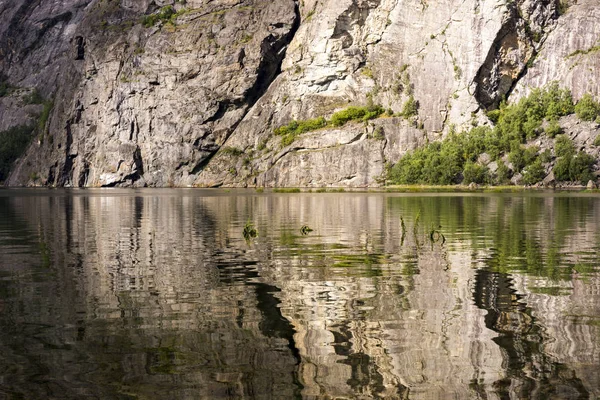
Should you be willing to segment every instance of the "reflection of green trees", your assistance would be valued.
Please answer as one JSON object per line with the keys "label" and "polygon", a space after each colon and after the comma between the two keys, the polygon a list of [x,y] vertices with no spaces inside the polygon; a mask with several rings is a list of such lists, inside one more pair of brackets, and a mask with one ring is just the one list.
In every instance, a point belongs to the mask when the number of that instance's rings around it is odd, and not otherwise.
{"label": "reflection of green trees", "polygon": [[421,223],[425,226],[442,225],[441,231],[446,237],[450,248],[465,246],[485,261],[488,266],[499,272],[510,272],[515,271],[556,280],[569,278],[574,269],[580,273],[593,271],[594,265],[589,261],[579,261],[577,264],[565,254],[572,254],[574,248],[566,249],[569,244],[576,243],[578,234],[594,228],[589,226],[595,221],[593,216],[598,202],[597,198],[578,196],[554,196],[525,194],[519,195],[417,197],[407,196],[387,198],[388,206],[393,216],[402,216],[407,220],[414,219],[419,211]]}

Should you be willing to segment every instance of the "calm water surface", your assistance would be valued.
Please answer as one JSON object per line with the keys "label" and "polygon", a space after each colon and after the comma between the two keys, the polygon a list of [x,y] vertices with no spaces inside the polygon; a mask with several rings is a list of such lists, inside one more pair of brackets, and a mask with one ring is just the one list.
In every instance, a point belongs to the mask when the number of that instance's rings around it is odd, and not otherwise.
{"label": "calm water surface", "polygon": [[[584,399],[600,397],[600,195],[550,194],[436,194],[330,193],[260,194],[253,191],[165,190],[110,190],[0,190],[0,399],[214,399],[218,398],[393,399]],[[242,234],[246,222],[252,222],[259,236],[246,242]],[[299,228],[306,225],[314,230],[303,235]]]}

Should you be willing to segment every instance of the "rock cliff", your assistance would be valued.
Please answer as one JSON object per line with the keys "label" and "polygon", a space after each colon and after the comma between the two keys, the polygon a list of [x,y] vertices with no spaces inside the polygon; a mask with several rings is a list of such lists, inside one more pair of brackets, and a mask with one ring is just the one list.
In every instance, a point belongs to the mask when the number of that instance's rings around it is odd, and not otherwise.
{"label": "rock cliff", "polygon": [[[600,58],[597,19],[600,10],[595,1],[535,0],[441,0],[433,4],[424,0],[282,0],[275,2],[260,0],[173,1],[87,0],[40,1],[8,0],[0,4],[0,83],[9,89],[0,98],[0,130],[34,122],[41,108],[22,99],[36,92],[53,108],[24,155],[15,163],[8,185],[84,186],[332,186],[362,187],[379,185],[387,164],[396,162],[409,149],[443,136],[452,126],[490,123],[484,111],[495,108],[503,98],[518,98],[532,89],[557,80],[578,98],[585,93],[600,95],[597,73]],[[409,101],[417,105],[417,113],[409,118],[390,117],[304,133],[289,145],[272,131],[294,120],[327,117],[348,106],[380,105],[394,115],[401,113]]]}

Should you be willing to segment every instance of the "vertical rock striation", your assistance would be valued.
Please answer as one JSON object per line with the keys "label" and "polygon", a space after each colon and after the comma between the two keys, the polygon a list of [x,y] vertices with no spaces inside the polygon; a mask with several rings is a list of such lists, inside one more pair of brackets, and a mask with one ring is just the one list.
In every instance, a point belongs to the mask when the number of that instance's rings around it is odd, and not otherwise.
{"label": "vertical rock striation", "polygon": [[[484,111],[495,108],[503,98],[511,99],[554,80],[573,90],[576,98],[586,92],[599,93],[596,75],[598,60],[597,4],[590,0],[573,3],[556,0],[442,0],[432,4],[423,0],[319,0],[270,2],[259,0],[201,2],[88,0],[53,2],[10,0],[0,5],[0,78],[17,89],[0,99],[0,129],[33,121],[30,114],[22,112],[20,98],[35,89],[54,105],[51,117],[25,155],[16,163],[8,185],[110,186],[379,186],[387,163],[394,163],[409,149],[443,136],[452,125],[468,126],[472,123],[489,123]],[[351,105],[360,106],[378,104],[397,116],[313,131],[284,146],[273,130],[294,120],[326,117]],[[399,117],[410,100],[417,104],[417,114],[407,118]]]}

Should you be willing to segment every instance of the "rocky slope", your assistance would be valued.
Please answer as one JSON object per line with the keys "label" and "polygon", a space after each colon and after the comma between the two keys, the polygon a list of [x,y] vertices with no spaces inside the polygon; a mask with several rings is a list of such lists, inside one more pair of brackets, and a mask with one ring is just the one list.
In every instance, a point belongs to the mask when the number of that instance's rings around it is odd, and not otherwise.
{"label": "rocky slope", "polygon": [[[598,16],[600,10],[595,1],[533,0],[441,0],[433,4],[423,0],[305,0],[298,3],[288,0],[273,2],[260,0],[172,1],[85,0],[41,1],[7,0],[0,5],[0,78],[14,89],[0,99],[0,130],[32,121],[40,106],[27,112],[21,99],[35,89],[54,104],[50,118],[12,172],[8,185],[109,186],[378,186],[382,181],[386,164],[396,162],[407,150],[445,135],[451,125],[464,126],[489,122],[484,111],[495,108],[502,98],[513,99],[554,80],[571,89],[576,99],[587,92],[600,96],[596,67],[600,62]],[[409,99],[418,102],[418,114],[411,118],[389,117],[306,133],[285,147],[272,130],[295,119],[326,117],[350,105],[379,104],[397,115]]]}

